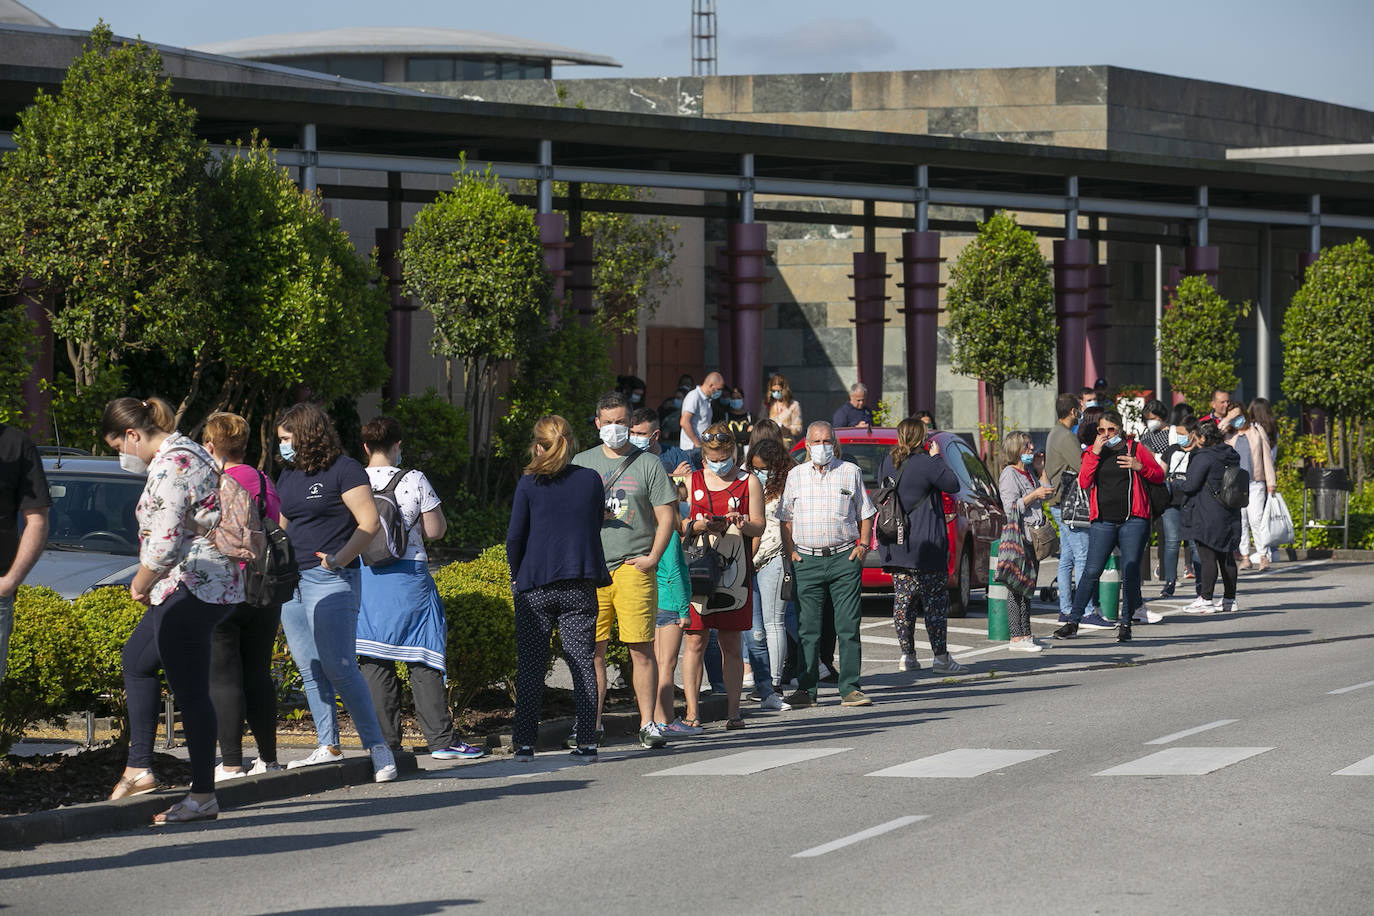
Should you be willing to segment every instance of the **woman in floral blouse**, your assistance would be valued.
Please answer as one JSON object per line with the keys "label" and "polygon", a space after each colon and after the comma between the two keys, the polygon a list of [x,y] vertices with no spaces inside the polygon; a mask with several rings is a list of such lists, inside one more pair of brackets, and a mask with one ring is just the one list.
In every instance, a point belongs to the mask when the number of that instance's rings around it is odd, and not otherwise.
{"label": "woman in floral blouse", "polygon": [[165,401],[124,397],[106,404],[101,425],[101,436],[119,455],[122,469],[146,476],[145,488],[135,510],[139,531],[139,567],[130,586],[131,597],[149,607],[123,648],[122,659],[130,722],[130,744],[126,769],[110,798],[115,799],[154,790],[158,784],[150,768],[161,697],[160,667],[181,711],[193,775],[189,795],[152,819],[155,825],[216,818],[219,812],[213,777],[217,721],[209,693],[211,631],[244,597],[239,563],[223,556],[206,535],[219,521],[219,475],[213,460],[197,442],[173,430],[174,415]]}
{"label": "woman in floral blouse", "polygon": [[784,443],[789,449],[801,434],[803,422],[801,406],[793,397],[788,381],[782,374],[774,374],[769,380],[764,409],[765,415],[779,425],[783,432]]}

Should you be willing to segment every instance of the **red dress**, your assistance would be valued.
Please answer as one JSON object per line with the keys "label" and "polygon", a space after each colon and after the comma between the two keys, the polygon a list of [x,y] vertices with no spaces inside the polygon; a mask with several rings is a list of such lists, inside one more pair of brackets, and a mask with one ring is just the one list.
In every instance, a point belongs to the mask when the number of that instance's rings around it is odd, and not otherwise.
{"label": "red dress", "polygon": [[[747,516],[749,504],[747,475],[739,477],[723,490],[712,491],[707,488],[703,471],[695,471],[689,480],[689,518],[694,519],[724,516],[735,510]],[[748,560],[748,595],[743,606],[731,611],[724,611],[701,616],[698,612],[699,603],[693,602],[689,609],[688,631],[703,631],[709,629],[731,632],[742,632],[753,628],[753,577],[752,560]]]}

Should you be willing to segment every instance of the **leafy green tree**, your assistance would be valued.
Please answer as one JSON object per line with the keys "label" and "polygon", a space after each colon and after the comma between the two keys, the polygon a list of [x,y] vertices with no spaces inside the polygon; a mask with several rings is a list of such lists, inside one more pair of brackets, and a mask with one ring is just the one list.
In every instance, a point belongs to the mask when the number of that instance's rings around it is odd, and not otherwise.
{"label": "leafy green tree", "polygon": [[37,352],[38,340],[34,324],[23,308],[16,305],[5,308],[0,306],[0,377],[11,379],[10,383],[0,389],[0,424],[20,425],[25,416],[26,406],[21,380],[28,376]]}
{"label": "leafy green tree", "polygon": [[157,50],[141,43],[115,47],[110,29],[101,21],[68,71],[57,95],[39,91],[35,100],[21,115],[13,136],[17,149],[5,157],[0,175],[0,277],[10,293],[27,277],[54,301],[53,332],[64,340],[78,390],[94,384],[103,367],[117,364],[128,351],[175,349],[196,336],[207,312],[206,288],[217,274],[201,248],[206,146],[194,134],[195,111],[173,97]]}
{"label": "leafy green tree", "polygon": [[1240,337],[1235,323],[1243,310],[1232,305],[1201,276],[1183,277],[1161,318],[1159,334],[1156,343],[1160,353],[1162,373],[1174,392],[1182,394],[1188,404],[1207,404],[1216,390],[1232,391],[1238,386],[1237,367]]}
{"label": "leafy green tree", "polygon": [[547,325],[550,306],[551,277],[544,264],[542,247],[531,211],[513,202],[490,171],[481,174],[461,169],[455,176],[455,187],[421,210],[407,235],[401,255],[407,292],[416,296],[434,318],[433,353],[463,362],[465,405],[469,419],[467,486],[479,498],[487,495],[490,468],[488,440],[493,423],[497,369],[502,362],[522,358]]}
{"label": "leafy green tree", "polygon": [[947,300],[954,372],[981,379],[986,385],[987,417],[998,442],[1004,434],[1004,388],[1011,379],[1042,385],[1053,380],[1056,328],[1049,268],[1032,233],[1021,228],[1007,212],[1000,212],[979,225],[977,237],[965,248],[950,270]]}
{"label": "leafy green tree", "polygon": [[1284,363],[1283,391],[1291,400],[1326,409],[1335,422],[1327,425],[1327,461],[1349,467],[1353,461],[1361,488],[1365,477],[1363,438],[1365,420],[1374,414],[1374,254],[1362,237],[1350,243],[1326,249],[1308,270],[1304,282],[1293,298],[1285,317],[1281,334]]}
{"label": "leafy green tree", "polygon": [[449,492],[457,483],[460,470],[468,455],[468,422],[463,410],[453,405],[431,387],[422,395],[406,395],[385,406],[385,412],[394,418],[402,428],[404,456],[408,465],[420,467],[441,492]]}

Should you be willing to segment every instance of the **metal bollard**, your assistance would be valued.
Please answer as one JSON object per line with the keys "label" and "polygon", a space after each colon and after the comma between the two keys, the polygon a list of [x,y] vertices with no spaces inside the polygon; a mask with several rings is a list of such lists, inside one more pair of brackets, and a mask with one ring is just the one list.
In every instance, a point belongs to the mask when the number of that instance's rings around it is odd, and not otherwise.
{"label": "metal bollard", "polygon": [[1121,578],[1116,555],[1112,554],[1108,558],[1103,572],[1099,580],[1098,589],[1098,599],[1101,615],[1108,620],[1117,620],[1119,616],[1121,589]]}
{"label": "metal bollard", "polygon": [[989,575],[987,597],[988,611],[987,620],[988,640],[1010,641],[1009,621],[1006,606],[1007,586],[996,579],[999,546],[998,542],[992,542],[989,551]]}
{"label": "metal bollard", "polygon": [[174,700],[171,693],[167,692],[164,696],[166,726],[164,748],[169,750],[176,747],[175,738],[175,713]]}

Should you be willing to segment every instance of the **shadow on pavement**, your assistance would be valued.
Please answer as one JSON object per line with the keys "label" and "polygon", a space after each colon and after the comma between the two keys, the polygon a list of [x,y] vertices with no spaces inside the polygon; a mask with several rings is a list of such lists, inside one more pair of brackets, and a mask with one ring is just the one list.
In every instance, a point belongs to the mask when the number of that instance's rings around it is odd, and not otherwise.
{"label": "shadow on pavement", "polygon": [[479,904],[484,901],[469,898],[467,899],[453,899],[385,905],[370,905],[366,906],[317,908],[270,911],[270,916],[360,916],[378,914],[382,916],[426,916],[430,914],[440,913],[450,907]]}

